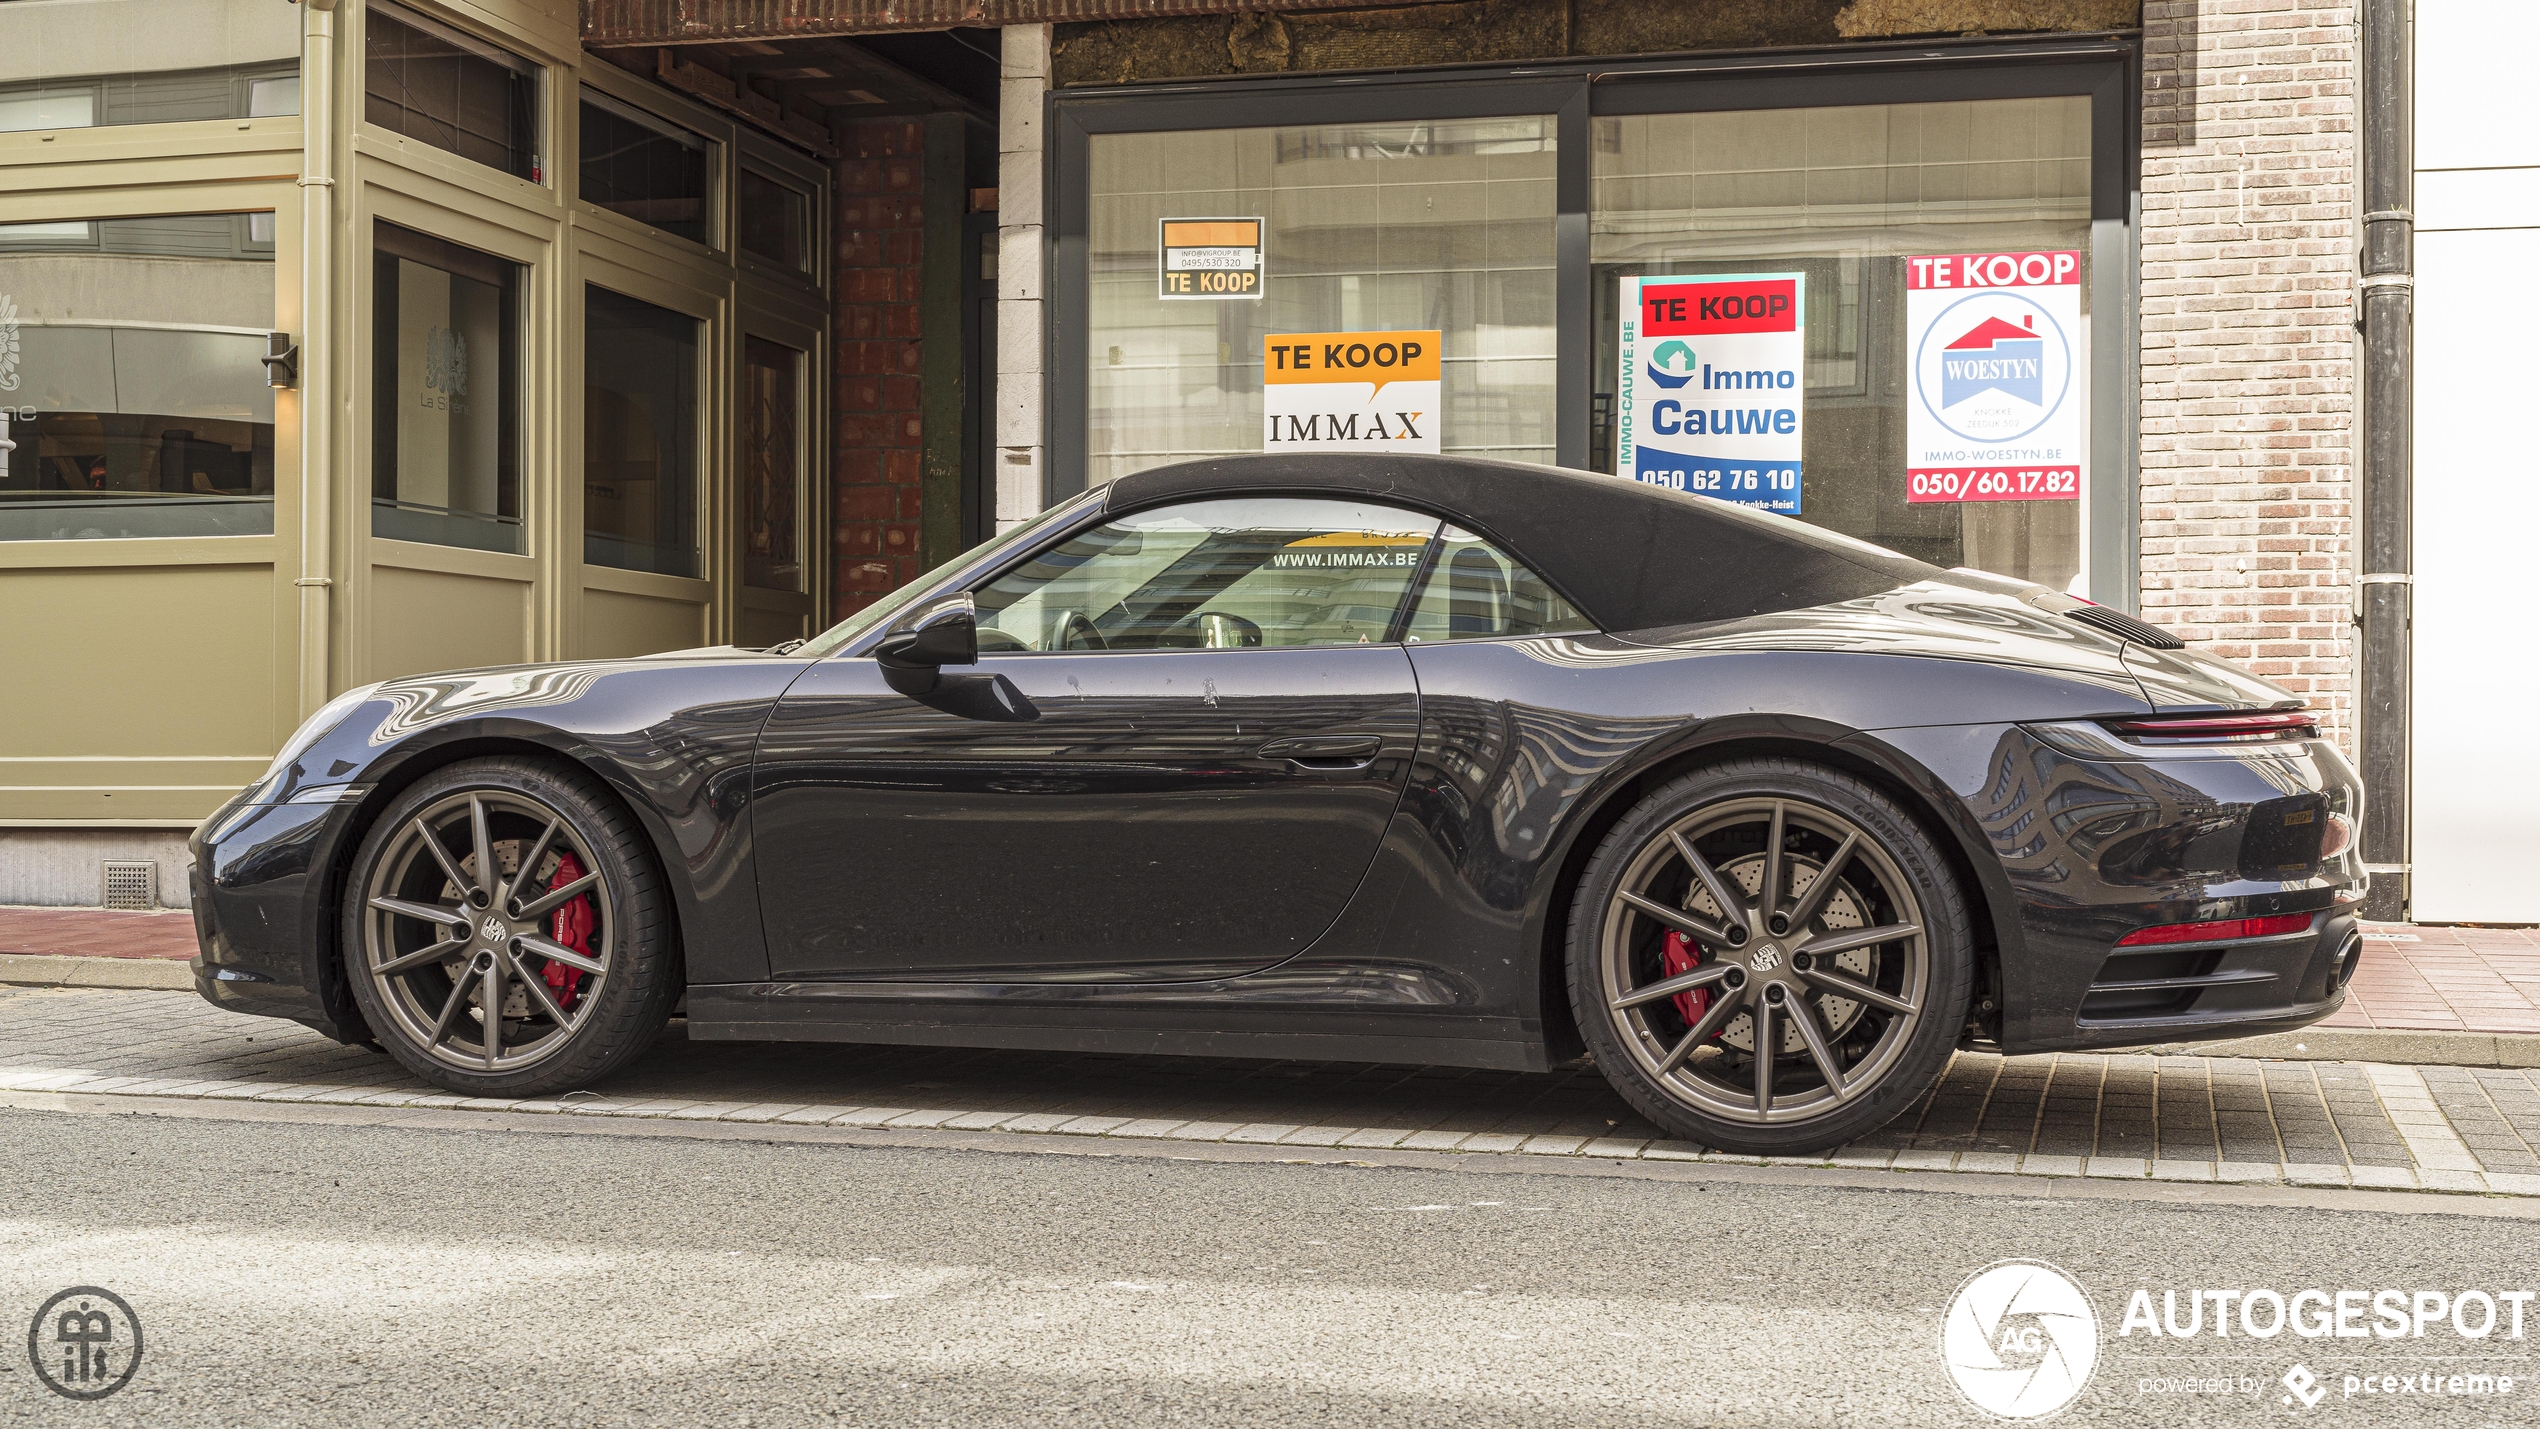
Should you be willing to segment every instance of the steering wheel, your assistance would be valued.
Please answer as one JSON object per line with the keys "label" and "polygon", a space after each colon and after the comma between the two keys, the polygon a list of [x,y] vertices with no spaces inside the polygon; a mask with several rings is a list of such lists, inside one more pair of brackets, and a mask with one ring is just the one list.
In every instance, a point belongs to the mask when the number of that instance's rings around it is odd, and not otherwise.
{"label": "steering wheel", "polygon": [[1104,650],[1108,648],[1102,634],[1088,617],[1079,610],[1068,610],[1061,615],[1058,621],[1059,636],[1056,648],[1060,650]]}

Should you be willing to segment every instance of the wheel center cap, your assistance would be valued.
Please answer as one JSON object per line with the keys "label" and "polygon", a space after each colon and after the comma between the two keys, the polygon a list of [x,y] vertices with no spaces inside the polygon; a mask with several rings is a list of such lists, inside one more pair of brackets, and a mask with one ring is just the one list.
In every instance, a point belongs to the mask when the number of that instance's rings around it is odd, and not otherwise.
{"label": "wheel center cap", "polygon": [[499,919],[489,916],[483,922],[480,929],[483,939],[489,943],[501,941],[505,935],[505,926]]}
{"label": "wheel center cap", "polygon": [[1751,969],[1759,973],[1770,972],[1780,964],[1782,957],[1780,949],[1774,944],[1767,943],[1759,946],[1751,953],[1747,961]]}

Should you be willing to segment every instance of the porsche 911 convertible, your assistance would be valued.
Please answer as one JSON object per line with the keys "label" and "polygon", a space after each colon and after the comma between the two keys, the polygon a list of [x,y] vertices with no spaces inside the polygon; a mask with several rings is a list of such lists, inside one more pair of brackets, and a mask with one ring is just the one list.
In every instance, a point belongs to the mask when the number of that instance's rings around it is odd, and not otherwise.
{"label": "porsche 911 convertible", "polygon": [[605,1079],[682,1014],[689,1038],[957,1045],[1544,1069],[1585,1055],[1652,1121],[1689,1141],[1747,1153],[1804,1154],[1860,1137],[1917,1103],[1963,1044],[2028,1054],[2296,1029],[2337,1009],[2359,957],[2358,781],[2299,699],[2118,611],[2022,582],[1934,566],[1774,515],[1603,476],[1476,460],[1326,455],[1205,460],[1138,473],[1063,503],[802,644],[454,672],[370,684],[328,703],[193,838],[198,988],[220,1006],[297,1019],[464,1095],[541,1096]]}

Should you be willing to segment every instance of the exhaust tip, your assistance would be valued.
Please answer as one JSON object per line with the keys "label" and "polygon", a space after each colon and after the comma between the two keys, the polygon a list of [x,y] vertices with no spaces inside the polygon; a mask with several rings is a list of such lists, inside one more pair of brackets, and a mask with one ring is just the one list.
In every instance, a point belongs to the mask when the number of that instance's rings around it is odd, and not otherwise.
{"label": "exhaust tip", "polygon": [[2357,971],[2364,946],[2360,931],[2350,931],[2338,954],[2331,978],[2330,991],[2334,993],[2343,989],[2349,984]]}

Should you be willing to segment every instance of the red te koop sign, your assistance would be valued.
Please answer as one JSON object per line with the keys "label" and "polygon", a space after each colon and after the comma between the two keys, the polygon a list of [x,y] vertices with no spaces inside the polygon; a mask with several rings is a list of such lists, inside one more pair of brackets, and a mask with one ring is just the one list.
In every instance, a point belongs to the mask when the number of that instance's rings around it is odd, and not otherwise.
{"label": "red te koop sign", "polygon": [[1788,279],[1755,283],[1715,283],[1644,286],[1641,295],[1643,331],[1648,336],[1673,336],[1794,331],[1798,321],[1794,282]]}
{"label": "red te koop sign", "polygon": [[2003,288],[2069,285],[2079,284],[2079,253],[2075,251],[1953,255],[1907,258],[1909,290]]}

